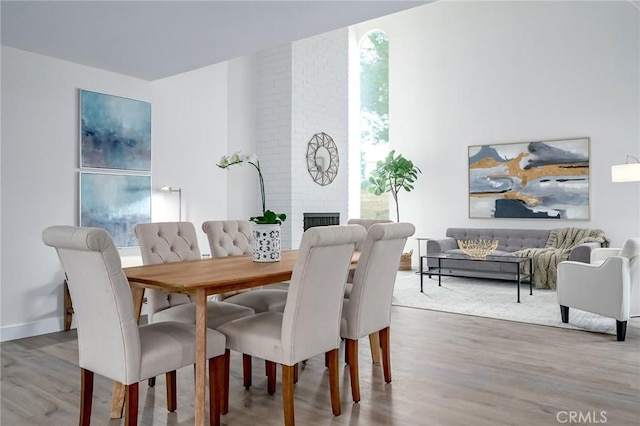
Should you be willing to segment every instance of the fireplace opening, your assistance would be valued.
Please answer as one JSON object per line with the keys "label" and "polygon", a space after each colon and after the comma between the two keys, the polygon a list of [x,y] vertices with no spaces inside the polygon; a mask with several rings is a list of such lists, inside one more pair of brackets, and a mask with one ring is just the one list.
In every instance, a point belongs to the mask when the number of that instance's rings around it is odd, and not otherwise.
{"label": "fireplace opening", "polygon": [[332,212],[330,213],[304,213],[303,216],[304,220],[303,227],[304,231],[312,227],[319,226],[340,225],[340,212]]}

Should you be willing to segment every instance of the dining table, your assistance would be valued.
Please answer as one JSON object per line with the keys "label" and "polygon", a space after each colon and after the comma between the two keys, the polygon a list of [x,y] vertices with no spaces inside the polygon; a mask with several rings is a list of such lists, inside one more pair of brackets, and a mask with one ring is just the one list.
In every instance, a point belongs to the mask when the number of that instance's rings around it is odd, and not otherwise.
{"label": "dining table", "polygon": [[[195,391],[195,425],[204,426],[206,419],[206,349],[207,297],[213,295],[233,291],[253,288],[289,280],[292,275],[297,256],[298,250],[282,250],[281,261],[271,262],[255,262],[252,255],[232,256],[174,262],[123,268],[131,287],[136,315],[139,321],[144,298],[144,290],[148,288],[173,293],[186,294],[195,298],[196,312],[195,324],[196,328]],[[111,418],[121,418],[124,404],[125,387],[120,382],[114,382],[111,412]],[[352,259],[352,269],[357,261],[357,252]]]}

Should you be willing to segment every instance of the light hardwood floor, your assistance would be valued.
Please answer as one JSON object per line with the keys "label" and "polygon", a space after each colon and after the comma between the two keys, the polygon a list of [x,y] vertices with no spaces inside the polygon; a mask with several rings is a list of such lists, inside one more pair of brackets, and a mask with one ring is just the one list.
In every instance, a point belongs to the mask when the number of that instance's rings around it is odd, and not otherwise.
{"label": "light hardwood floor", "polygon": [[[323,357],[312,358],[300,371],[300,378],[295,390],[295,412],[297,425],[550,425],[569,424],[568,412],[581,413],[584,425],[587,417],[594,423],[622,426],[640,424],[640,330],[637,318],[628,330],[626,342],[617,342],[615,336],[394,306],[392,313],[391,341],[393,382],[385,385],[380,365],[371,365],[367,340],[360,341],[360,375],[362,400],[358,405],[351,402],[348,369],[341,365],[342,416],[334,417],[331,412],[327,375]],[[26,425],[77,425],[80,377],[77,362],[76,334],[74,330],[2,343],[1,426]],[[226,425],[281,425],[283,420],[279,369],[277,393],[273,396],[267,395],[263,364],[254,360],[253,387],[245,392],[241,379],[241,356],[233,353],[231,363],[230,412],[221,419]],[[193,425],[193,369],[186,368],[178,371],[178,410],[174,414],[166,411],[164,377],[158,377],[156,388],[140,384],[140,425]],[[96,375],[92,425],[119,425],[119,420],[109,420],[111,382]]]}

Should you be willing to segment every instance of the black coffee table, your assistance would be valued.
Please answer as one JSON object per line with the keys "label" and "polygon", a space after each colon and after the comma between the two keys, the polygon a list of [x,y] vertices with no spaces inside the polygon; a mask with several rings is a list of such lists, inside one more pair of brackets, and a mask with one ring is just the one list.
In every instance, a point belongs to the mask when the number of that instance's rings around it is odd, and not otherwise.
{"label": "black coffee table", "polygon": [[[423,279],[424,275],[433,276],[438,276],[438,285],[441,286],[441,277],[445,276],[494,279],[501,280],[512,281],[516,283],[517,291],[517,303],[520,303],[520,284],[528,282],[530,289],[530,295],[532,295],[533,279],[532,259],[527,257],[503,256],[493,256],[489,255],[484,258],[473,258],[463,254],[456,254],[436,253],[434,254],[428,254],[420,257],[419,271],[420,277],[420,291],[423,292]],[[487,262],[513,265],[513,267],[506,266],[506,269],[514,269],[502,272],[492,271],[477,271],[473,270],[457,269],[453,266],[442,265],[445,260],[455,260],[479,262]],[[434,268],[424,268],[424,263],[430,259],[438,260],[438,266]],[[522,266],[526,266],[528,264],[528,272],[523,272]],[[523,271],[527,271],[525,267]]]}

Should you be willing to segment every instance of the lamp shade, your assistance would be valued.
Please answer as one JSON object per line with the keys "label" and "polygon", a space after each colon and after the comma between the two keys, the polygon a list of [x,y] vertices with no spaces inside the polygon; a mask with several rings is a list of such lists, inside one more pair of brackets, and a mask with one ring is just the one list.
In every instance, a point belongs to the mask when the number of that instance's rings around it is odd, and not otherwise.
{"label": "lamp shade", "polygon": [[613,165],[611,168],[611,176],[612,182],[629,182],[640,181],[640,163],[633,163],[629,164]]}

